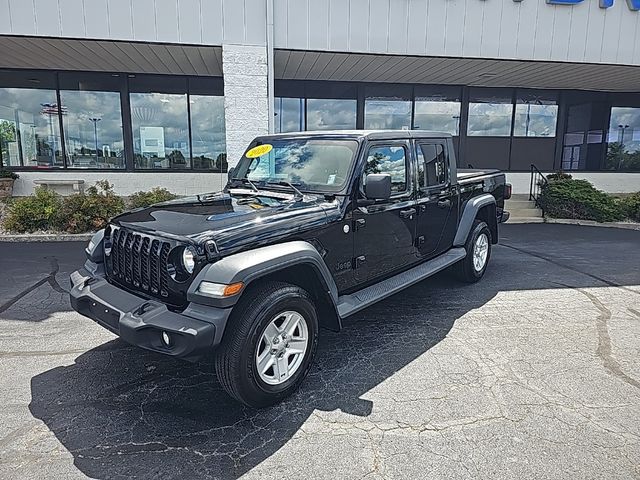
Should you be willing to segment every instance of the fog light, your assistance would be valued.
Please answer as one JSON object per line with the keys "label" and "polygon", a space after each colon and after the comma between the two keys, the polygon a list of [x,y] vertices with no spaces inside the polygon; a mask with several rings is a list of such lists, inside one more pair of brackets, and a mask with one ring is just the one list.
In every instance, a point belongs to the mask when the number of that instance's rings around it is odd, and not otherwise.
{"label": "fog light", "polygon": [[169,334],[165,331],[163,331],[162,334],[162,338],[163,344],[167,347],[171,346],[171,339]]}

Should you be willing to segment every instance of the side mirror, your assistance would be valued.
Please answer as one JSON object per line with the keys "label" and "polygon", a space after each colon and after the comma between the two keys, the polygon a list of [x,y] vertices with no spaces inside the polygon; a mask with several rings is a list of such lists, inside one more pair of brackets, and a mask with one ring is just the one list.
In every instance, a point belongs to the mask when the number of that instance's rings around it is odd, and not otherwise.
{"label": "side mirror", "polygon": [[391,194],[391,174],[367,174],[365,181],[365,187],[364,189],[367,199],[372,200],[386,200],[390,198]]}
{"label": "side mirror", "polygon": [[234,178],[236,171],[236,167],[230,167],[228,170],[228,181],[231,181],[232,178]]}

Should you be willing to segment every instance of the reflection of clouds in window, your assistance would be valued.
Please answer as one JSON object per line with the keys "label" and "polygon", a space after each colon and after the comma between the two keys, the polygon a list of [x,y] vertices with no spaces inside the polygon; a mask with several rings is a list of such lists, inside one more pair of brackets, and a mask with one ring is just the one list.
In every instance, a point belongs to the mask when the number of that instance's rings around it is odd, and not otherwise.
{"label": "reflection of clouds in window", "polygon": [[[37,166],[46,167],[63,165],[61,142],[60,137],[56,94],[54,90],[10,88],[0,88],[0,130],[2,137],[0,144],[3,160],[7,165],[20,166],[20,156],[24,166]],[[18,142],[18,132],[20,137]]]}
{"label": "reflection of clouds in window", "polygon": [[512,105],[505,103],[475,103],[469,102],[468,135],[475,136],[510,136],[511,128]]}
{"label": "reflection of clouds in window", "polygon": [[190,95],[190,101],[192,144],[194,161],[194,168],[203,169],[224,169],[222,156],[226,151],[224,112],[224,97],[218,96]]}
{"label": "reflection of clouds in window", "polygon": [[124,168],[124,147],[120,103],[120,93],[114,92],[75,91],[61,91],[60,94],[63,105],[67,108],[67,114],[63,116],[64,129],[67,154],[69,158],[69,166],[78,168]]}
{"label": "reflection of clouds in window", "polygon": [[307,99],[307,130],[329,130],[334,129],[339,130],[356,129],[357,100],[345,99]]}
{"label": "reflection of clouds in window", "polygon": [[319,188],[326,187],[335,190],[339,189],[345,182],[357,145],[356,141],[336,141],[312,140],[308,141],[290,140],[272,141],[273,149],[269,153],[253,161],[248,178],[255,180],[269,180],[273,181],[284,180],[306,186]]}
{"label": "reflection of clouds in window", "polygon": [[130,93],[135,163],[137,168],[189,168],[190,159],[188,128],[187,98],[185,94],[141,93]]}
{"label": "reflection of clouds in window", "polygon": [[543,137],[554,137],[556,129],[558,106],[554,105],[527,103],[529,104],[517,104],[515,113],[514,136]]}
{"label": "reflection of clouds in window", "polygon": [[367,163],[364,170],[364,175],[382,173],[391,175],[392,185],[392,191],[399,192],[405,190],[406,186],[406,166],[405,151],[403,147],[380,146],[381,147],[372,147],[369,151],[367,158]]}
{"label": "reflection of clouds in window", "polygon": [[304,121],[304,99],[298,98],[284,98],[276,97],[274,101],[275,103],[275,116],[274,120],[276,133],[296,132],[305,130]]}
{"label": "reflection of clouds in window", "polygon": [[617,142],[624,145],[624,151],[631,153],[640,151],[640,108],[626,107],[611,107],[611,116],[609,128],[609,142]]}
{"label": "reflection of clouds in window", "polygon": [[417,98],[415,103],[414,126],[415,129],[427,130],[448,133],[454,135],[459,135],[460,106],[460,102],[452,101],[440,101],[422,100]]}
{"label": "reflection of clouds in window", "polygon": [[390,99],[368,98],[365,101],[365,109],[364,128],[369,129],[410,129],[411,117],[412,102],[400,99]]}

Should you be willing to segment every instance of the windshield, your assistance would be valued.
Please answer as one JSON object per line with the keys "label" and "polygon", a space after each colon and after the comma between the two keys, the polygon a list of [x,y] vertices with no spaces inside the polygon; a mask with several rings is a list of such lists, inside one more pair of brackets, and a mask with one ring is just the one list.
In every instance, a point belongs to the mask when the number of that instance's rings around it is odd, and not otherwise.
{"label": "windshield", "polygon": [[342,189],[347,179],[358,145],[357,141],[353,140],[319,139],[272,139],[265,142],[255,142],[243,157],[233,177],[238,178],[247,178],[253,183],[263,186],[269,183],[280,184],[288,182],[303,190],[336,192]]}

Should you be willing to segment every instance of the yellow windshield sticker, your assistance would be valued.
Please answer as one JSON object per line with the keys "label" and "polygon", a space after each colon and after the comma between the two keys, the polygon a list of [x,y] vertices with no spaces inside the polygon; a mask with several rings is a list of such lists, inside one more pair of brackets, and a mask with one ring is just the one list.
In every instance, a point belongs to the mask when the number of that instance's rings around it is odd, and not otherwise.
{"label": "yellow windshield sticker", "polygon": [[270,152],[273,148],[274,147],[270,144],[264,144],[255,147],[251,149],[246,153],[246,157],[249,158],[255,158],[260,157]]}

